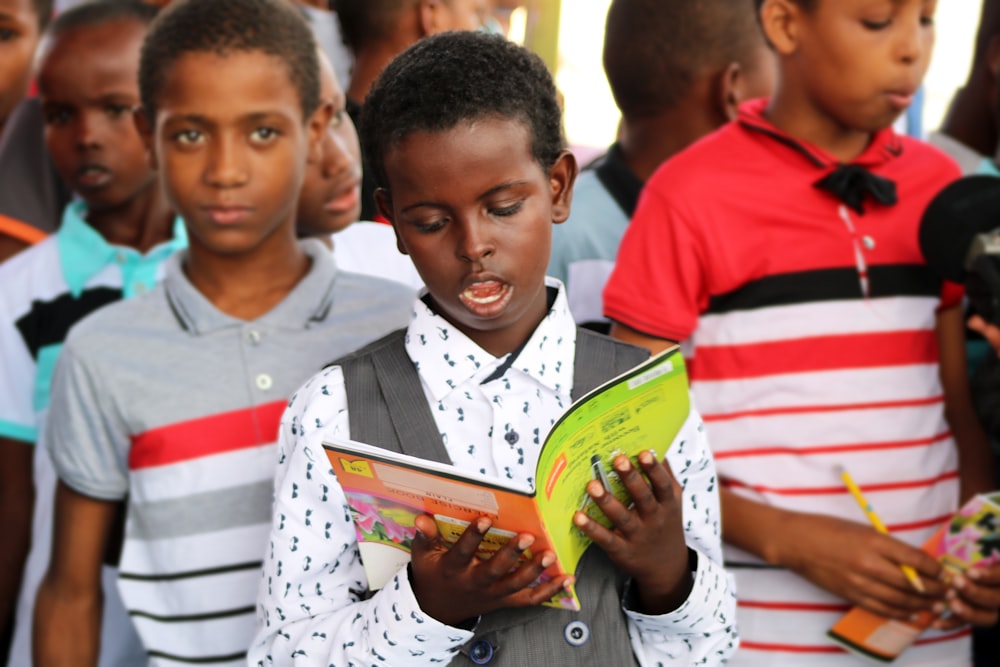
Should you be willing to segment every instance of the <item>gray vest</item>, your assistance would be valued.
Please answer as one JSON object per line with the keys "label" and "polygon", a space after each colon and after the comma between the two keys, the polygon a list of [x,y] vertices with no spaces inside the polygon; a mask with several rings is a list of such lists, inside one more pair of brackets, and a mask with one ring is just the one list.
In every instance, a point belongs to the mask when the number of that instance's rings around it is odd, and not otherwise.
{"label": "gray vest", "polygon": [[[600,548],[590,547],[578,567],[576,590],[581,602],[581,613],[544,607],[500,610],[483,616],[473,636],[450,665],[547,666],[582,665],[623,667],[636,664],[631,648],[625,616],[621,610],[621,596],[626,577],[614,567]],[[349,405],[360,407],[348,411],[352,439],[415,456],[446,463],[451,462],[431,413],[417,372],[404,347],[405,330],[397,331],[334,363],[343,369]],[[646,351],[578,327],[572,396],[579,397],[607,380],[627,370],[649,357]]]}

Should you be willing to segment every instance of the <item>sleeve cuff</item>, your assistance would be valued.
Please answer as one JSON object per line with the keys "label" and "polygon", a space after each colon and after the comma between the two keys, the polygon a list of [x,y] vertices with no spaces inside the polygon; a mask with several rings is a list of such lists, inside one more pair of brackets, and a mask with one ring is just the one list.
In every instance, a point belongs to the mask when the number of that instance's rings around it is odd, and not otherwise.
{"label": "sleeve cuff", "polygon": [[627,582],[622,601],[623,611],[645,641],[654,642],[675,639],[679,636],[695,636],[700,637],[724,627],[734,625],[735,601],[734,589],[728,574],[721,565],[696,551],[691,550],[696,560],[696,568],[692,571],[693,585],[688,597],[677,609],[663,615],[647,615],[632,609],[633,581]]}
{"label": "sleeve cuff", "polygon": [[406,664],[419,655],[421,663],[438,661],[446,665],[455,657],[463,645],[473,637],[473,630],[479,621],[475,618],[470,629],[457,628],[442,623],[421,611],[412,589],[407,566],[399,571],[372,599],[376,616],[384,626],[384,633],[372,637],[373,649],[386,659],[386,664]]}

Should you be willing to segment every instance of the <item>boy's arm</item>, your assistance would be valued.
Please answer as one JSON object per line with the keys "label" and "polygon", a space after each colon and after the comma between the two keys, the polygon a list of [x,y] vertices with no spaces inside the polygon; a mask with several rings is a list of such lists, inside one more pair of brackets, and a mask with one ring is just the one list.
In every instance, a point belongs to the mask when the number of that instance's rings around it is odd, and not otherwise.
{"label": "boy's arm", "polygon": [[630,327],[619,322],[612,322],[610,333],[612,337],[627,343],[646,348],[654,355],[671,346],[676,343],[672,341],[642,333]]}
{"label": "boy's arm", "polygon": [[967,368],[965,349],[965,324],[961,304],[956,304],[940,310],[937,315],[936,326],[940,358],[940,374],[945,403],[945,414],[957,446],[959,455],[960,501],[965,501],[975,494],[989,491],[995,488],[994,470],[995,466],[989,442],[973,406]]}
{"label": "boy's arm", "polygon": [[[790,569],[819,586],[874,611],[898,618],[906,618],[916,609],[930,608],[934,599],[944,595],[944,587],[936,579],[940,569],[936,561],[923,552],[891,537],[880,534],[866,525],[825,516],[791,512],[753,501],[720,486],[724,540],[757,556],[771,564]],[[640,333],[619,323],[613,323],[612,337],[646,347],[654,353],[669,345],[670,341]],[[910,564],[923,574],[928,596],[918,595],[911,587],[898,567],[900,563]]]}
{"label": "boy's arm", "polygon": [[[789,511],[751,500],[723,487],[720,491],[723,517],[723,536],[725,541],[753,554],[770,564],[791,570],[818,586],[871,611],[897,619],[906,619],[915,611],[929,608],[945,595],[946,588],[939,578],[941,571],[939,563],[928,554],[890,536],[881,534],[867,525],[830,516]],[[920,594],[913,589],[900,569],[901,564],[911,565],[920,575],[926,594]]]}
{"label": "boy's arm", "polygon": [[103,599],[101,575],[107,540],[117,512],[117,503],[93,499],[77,493],[59,481],[56,491],[54,531],[50,564],[38,591],[35,608],[32,646],[34,662],[39,665],[77,667],[96,665],[98,660]]}
{"label": "boy's arm", "polygon": [[0,543],[0,628],[5,628],[15,613],[25,563],[30,548],[32,520],[35,496],[33,480],[33,460],[35,449],[33,444],[0,436],[0,533],[5,537]]}
{"label": "boy's arm", "polygon": [[381,590],[371,595],[358,552],[355,530],[346,501],[322,447],[323,439],[333,436],[348,437],[347,403],[341,370],[333,366],[317,376],[297,392],[283,416],[278,441],[278,464],[271,534],[264,560],[264,575],[258,597],[257,632],[249,652],[250,664],[280,662],[294,655],[296,665],[326,667],[330,664],[367,664],[420,665],[447,664],[472,633],[439,623],[419,608],[405,567]]}

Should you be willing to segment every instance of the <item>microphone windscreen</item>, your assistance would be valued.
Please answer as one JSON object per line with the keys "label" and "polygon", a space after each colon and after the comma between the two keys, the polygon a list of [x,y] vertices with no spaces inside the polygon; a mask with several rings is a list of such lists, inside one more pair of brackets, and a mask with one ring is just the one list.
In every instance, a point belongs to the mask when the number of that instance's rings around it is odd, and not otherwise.
{"label": "microphone windscreen", "polygon": [[945,187],[926,208],[919,227],[919,245],[929,267],[941,276],[953,282],[963,282],[966,274],[964,263],[969,248],[975,235],[1000,226],[1000,178],[987,175],[975,175],[962,178]]}

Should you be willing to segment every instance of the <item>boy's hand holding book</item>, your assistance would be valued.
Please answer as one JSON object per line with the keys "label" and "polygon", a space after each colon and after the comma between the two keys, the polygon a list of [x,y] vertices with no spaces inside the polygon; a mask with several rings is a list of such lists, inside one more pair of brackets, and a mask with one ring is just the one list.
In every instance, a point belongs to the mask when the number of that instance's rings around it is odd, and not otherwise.
{"label": "boy's hand holding book", "polygon": [[550,551],[539,552],[526,559],[524,554],[534,542],[534,536],[526,533],[518,534],[501,547],[486,561],[476,555],[493,522],[487,517],[481,517],[469,525],[458,540],[449,548],[441,537],[433,517],[424,513],[415,519],[417,532],[412,544],[411,585],[420,608],[426,613],[441,622],[452,626],[502,608],[537,606],[553,597],[560,589],[573,584],[572,576],[557,577],[532,587],[544,570],[555,561],[555,554]]}
{"label": "boy's hand holding book", "polygon": [[613,495],[598,480],[590,481],[586,491],[613,525],[613,529],[606,528],[579,511],[574,515],[574,524],[608,555],[610,560],[633,579],[643,613],[654,615],[670,612],[682,604],[693,586],[693,578],[689,567],[688,550],[684,539],[681,503],[681,489],[666,461],[657,461],[650,451],[643,451],[637,456],[642,472],[634,467],[628,457],[617,456],[612,465],[632,497],[633,506],[627,507]]}
{"label": "boy's hand holding book", "polygon": [[1000,564],[971,568],[950,578],[950,585],[943,601],[936,602],[933,611],[940,616],[930,627],[941,630],[948,630],[968,624],[986,627],[996,624],[1000,618]]}

